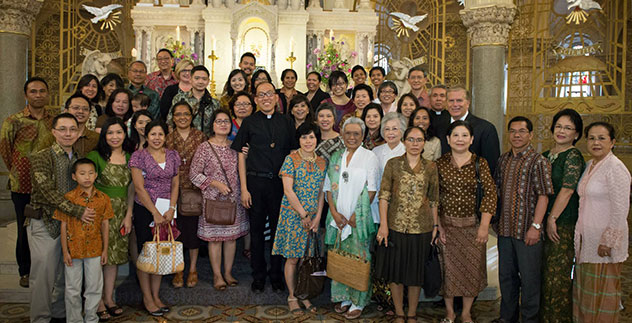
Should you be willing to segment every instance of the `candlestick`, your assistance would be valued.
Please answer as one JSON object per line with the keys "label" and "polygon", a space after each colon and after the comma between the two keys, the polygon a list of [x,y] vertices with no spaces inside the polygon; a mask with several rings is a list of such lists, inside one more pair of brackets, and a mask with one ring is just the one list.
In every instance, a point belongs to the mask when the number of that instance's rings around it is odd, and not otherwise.
{"label": "candlestick", "polygon": [[215,50],[211,50],[211,55],[207,56],[211,61],[211,72],[210,91],[212,97],[216,98],[216,83],[214,79],[214,77],[215,61],[219,59],[219,57],[215,55]]}
{"label": "candlestick", "polygon": [[290,52],[290,56],[286,58],[286,61],[290,62],[290,68],[293,69],[293,64],[296,60],[297,59],[293,54],[293,52]]}
{"label": "candlestick", "polygon": [[180,41],[180,29],[178,25],[176,28],[176,40],[179,41]]}
{"label": "candlestick", "polygon": [[135,59],[137,58],[137,52],[136,48],[132,48],[131,52],[131,56]]}
{"label": "candlestick", "polygon": [[215,50],[216,48],[216,39],[214,35],[211,35],[212,46],[211,50]]}

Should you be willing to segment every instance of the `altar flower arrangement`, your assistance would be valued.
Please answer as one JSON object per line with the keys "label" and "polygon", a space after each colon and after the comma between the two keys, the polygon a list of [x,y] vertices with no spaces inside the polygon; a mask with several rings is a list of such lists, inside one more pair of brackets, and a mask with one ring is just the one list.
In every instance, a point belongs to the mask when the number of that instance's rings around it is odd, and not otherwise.
{"label": "altar flower arrangement", "polygon": [[190,59],[196,64],[199,58],[197,54],[193,52],[191,48],[187,46],[186,42],[175,40],[171,37],[164,43],[164,48],[170,50],[173,55],[175,63],[177,65],[181,60]]}
{"label": "altar flower arrangement", "polygon": [[[320,48],[315,48],[312,53],[317,56],[316,65],[311,64],[307,64],[307,69],[318,72],[321,76],[325,85],[328,81],[329,77],[333,71],[339,70],[345,73],[350,80],[351,67],[347,58],[344,54],[345,49],[344,45],[345,45],[344,41],[336,41],[335,37],[331,37],[331,41],[321,50]],[[357,57],[357,52],[353,51],[348,55],[352,58]]]}

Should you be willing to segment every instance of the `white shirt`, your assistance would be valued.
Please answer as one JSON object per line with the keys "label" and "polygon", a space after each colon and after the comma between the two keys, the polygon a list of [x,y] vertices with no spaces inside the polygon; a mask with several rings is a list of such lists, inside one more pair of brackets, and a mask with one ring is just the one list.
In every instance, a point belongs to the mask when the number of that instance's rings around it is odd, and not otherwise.
{"label": "white shirt", "polygon": [[[469,113],[469,111],[467,111],[465,115],[459,119],[458,120],[465,121],[465,120]],[[451,123],[455,122],[456,121],[452,116],[451,119]]]}
{"label": "white shirt", "polygon": [[[348,164],[346,161],[348,154],[346,148],[342,155],[340,165],[338,185],[338,194],[336,198],[336,210],[347,219],[350,219],[357,205],[358,199],[366,185],[368,191],[377,192],[378,188],[379,174],[379,163],[375,154],[371,151],[363,147],[358,147]],[[347,224],[342,230],[341,240],[345,240],[351,233],[351,227]],[[331,183],[328,176],[325,179],[323,191],[331,191]],[[334,220],[330,225],[337,228]]]}
{"label": "white shirt", "polygon": [[[391,159],[405,154],[405,145],[400,141],[394,149],[390,149],[389,145],[386,143],[376,147],[372,151],[376,156],[379,162],[379,172],[378,191],[381,184],[381,180],[386,163]],[[372,215],[374,222],[379,224],[380,220],[378,198],[375,198],[371,205]]]}

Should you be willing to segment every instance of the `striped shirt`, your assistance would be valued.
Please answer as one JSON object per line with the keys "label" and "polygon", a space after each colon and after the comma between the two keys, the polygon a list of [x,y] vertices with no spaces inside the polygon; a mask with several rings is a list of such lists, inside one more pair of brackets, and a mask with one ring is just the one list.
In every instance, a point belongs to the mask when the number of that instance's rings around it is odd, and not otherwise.
{"label": "striped shirt", "polygon": [[496,231],[499,236],[512,237],[521,240],[525,239],[526,233],[532,225],[536,206],[539,195],[552,195],[554,192],[551,177],[551,166],[548,160],[530,146],[525,150],[514,155],[512,151],[507,152],[500,156],[494,177],[497,186],[499,205],[498,211],[500,215],[499,220],[496,226]]}

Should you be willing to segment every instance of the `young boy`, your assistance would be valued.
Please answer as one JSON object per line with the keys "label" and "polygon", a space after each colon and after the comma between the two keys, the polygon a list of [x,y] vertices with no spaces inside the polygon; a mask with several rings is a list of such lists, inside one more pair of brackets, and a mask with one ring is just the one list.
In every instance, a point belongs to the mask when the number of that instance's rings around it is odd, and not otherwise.
{"label": "young boy", "polygon": [[[55,211],[53,218],[61,221],[61,241],[63,258],[65,265],[65,304],[68,323],[83,322],[98,322],[97,308],[102,295],[103,280],[102,275],[102,267],[107,261],[108,236],[109,228],[108,220],[114,216],[110,198],[105,194],[95,188],[93,184],[97,176],[95,163],[85,157],[76,161],[72,168],[72,179],[78,183],[77,187],[66,194],[65,198],[75,204],[94,209],[97,215],[91,224],[87,224],[58,210]],[[82,303],[81,291],[84,284],[85,312],[82,318]]]}
{"label": "young boy", "polygon": [[140,110],[147,110],[151,103],[151,99],[148,95],[141,93],[136,93],[132,98],[131,103],[132,101],[132,106],[133,112],[136,112]]}

